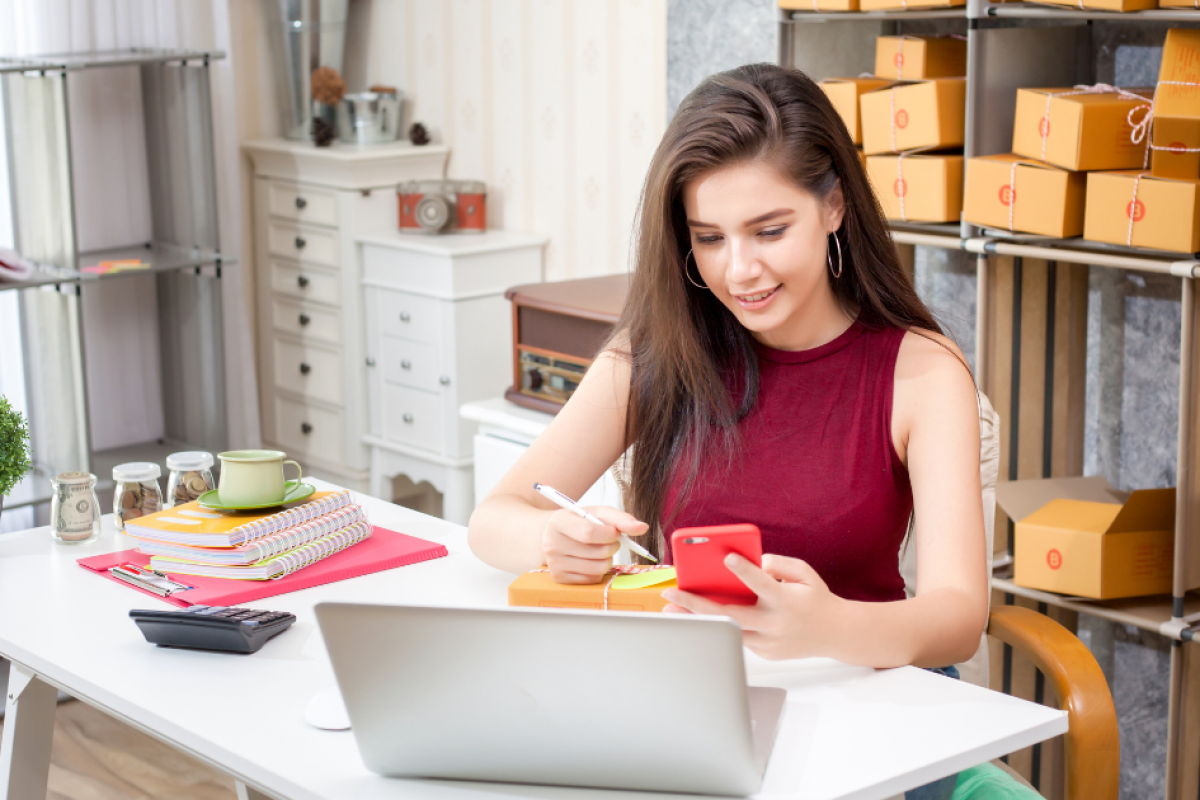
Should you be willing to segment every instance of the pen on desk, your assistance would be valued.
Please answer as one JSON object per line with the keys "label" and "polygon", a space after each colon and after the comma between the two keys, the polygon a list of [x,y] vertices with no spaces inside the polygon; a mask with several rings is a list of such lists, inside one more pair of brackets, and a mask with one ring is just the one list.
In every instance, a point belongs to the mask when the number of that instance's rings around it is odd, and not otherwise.
{"label": "pen on desk", "polygon": [[[535,483],[534,487],[535,491],[566,510],[570,511],[592,523],[602,525],[606,524],[562,493],[545,484]],[[657,564],[658,560],[649,551],[629,538],[625,533],[619,532],[621,541],[629,547],[632,551]]]}

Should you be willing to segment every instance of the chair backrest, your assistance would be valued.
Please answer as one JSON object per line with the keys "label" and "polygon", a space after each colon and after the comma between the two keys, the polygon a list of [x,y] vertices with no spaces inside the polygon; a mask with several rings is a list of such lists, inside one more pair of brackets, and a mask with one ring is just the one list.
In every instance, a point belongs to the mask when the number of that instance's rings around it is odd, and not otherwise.
{"label": "chair backrest", "polygon": [[[1000,451],[1000,423],[999,416],[986,396],[981,392],[977,392],[980,430],[980,471],[986,544],[987,574],[991,574],[991,562],[994,538],[995,490],[998,474]],[[956,665],[963,680],[986,688],[989,684],[989,665],[987,636],[984,632],[977,652],[967,661]],[[905,582],[906,595],[911,598],[916,594],[916,544],[914,536],[914,521],[910,519],[909,529],[900,551],[900,570]],[[991,593],[989,589],[989,609]]]}

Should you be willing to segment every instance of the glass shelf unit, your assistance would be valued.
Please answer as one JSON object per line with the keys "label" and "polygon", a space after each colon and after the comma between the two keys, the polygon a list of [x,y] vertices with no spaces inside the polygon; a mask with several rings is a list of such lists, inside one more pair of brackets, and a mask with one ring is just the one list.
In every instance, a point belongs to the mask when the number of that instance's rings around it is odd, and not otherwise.
{"label": "glass shelf unit", "polygon": [[783,12],[783,23],[799,23],[841,21],[890,21],[948,19],[967,19],[966,7],[960,6],[955,8],[900,10],[888,10],[844,12],[787,10]]}

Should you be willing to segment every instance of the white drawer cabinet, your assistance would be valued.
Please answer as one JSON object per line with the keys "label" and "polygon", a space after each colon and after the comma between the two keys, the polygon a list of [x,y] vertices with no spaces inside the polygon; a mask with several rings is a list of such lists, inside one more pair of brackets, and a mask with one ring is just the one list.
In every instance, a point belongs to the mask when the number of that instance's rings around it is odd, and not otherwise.
{"label": "white drawer cabinet", "polygon": [[371,492],[381,497],[395,476],[405,474],[415,483],[428,480],[443,496],[443,517],[465,524],[474,506],[472,455],[474,424],[457,413],[462,403],[501,395],[512,381],[512,308],[502,294],[507,287],[541,281],[543,238],[498,231],[436,236],[393,233],[360,237],[363,302],[366,311],[369,431],[364,440],[371,448]]}
{"label": "white drawer cabinet", "polygon": [[[314,474],[364,492],[368,487],[370,453],[362,438],[367,432],[367,372],[361,278],[355,239],[362,234],[391,232],[398,225],[396,185],[406,180],[442,178],[449,150],[436,144],[417,148],[406,142],[364,148],[337,146],[318,148],[304,142],[264,140],[247,143],[245,150],[254,163],[254,241],[255,301],[260,404],[264,444],[283,450],[302,463],[306,474]],[[437,384],[408,386],[433,392]],[[427,369],[427,357],[420,358],[421,369]]]}

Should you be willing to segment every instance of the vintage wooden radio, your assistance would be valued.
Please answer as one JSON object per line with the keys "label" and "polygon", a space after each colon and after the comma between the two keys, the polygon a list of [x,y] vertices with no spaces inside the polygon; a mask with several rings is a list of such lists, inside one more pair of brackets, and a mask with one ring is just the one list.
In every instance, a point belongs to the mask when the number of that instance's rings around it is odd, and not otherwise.
{"label": "vintage wooden radio", "polygon": [[629,279],[627,273],[593,278],[518,286],[508,290],[505,295],[513,304],[513,385],[505,394],[507,400],[531,409],[556,414],[570,397],[601,347],[610,335],[623,307]]}

